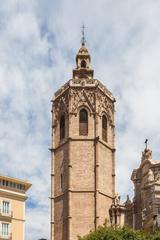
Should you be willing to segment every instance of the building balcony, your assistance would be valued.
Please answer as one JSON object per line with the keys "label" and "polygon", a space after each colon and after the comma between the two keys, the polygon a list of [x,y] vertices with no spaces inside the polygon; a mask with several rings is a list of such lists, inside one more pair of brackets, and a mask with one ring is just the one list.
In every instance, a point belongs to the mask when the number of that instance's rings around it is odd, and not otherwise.
{"label": "building balcony", "polygon": [[[13,215],[12,211],[6,212],[4,212],[1,208],[0,210],[0,220],[4,220],[8,221],[6,220],[10,221],[11,221],[11,220],[13,216]],[[1,240],[1,239],[0,238],[0,240]]]}
{"label": "building balcony", "polygon": [[1,233],[0,234],[0,240],[12,240],[12,234],[5,235]]}

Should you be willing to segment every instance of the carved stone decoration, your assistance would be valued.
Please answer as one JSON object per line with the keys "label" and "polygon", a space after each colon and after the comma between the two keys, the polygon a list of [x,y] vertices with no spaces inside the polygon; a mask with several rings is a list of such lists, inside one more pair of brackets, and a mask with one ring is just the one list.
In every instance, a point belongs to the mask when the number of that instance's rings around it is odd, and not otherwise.
{"label": "carved stone decoration", "polygon": [[147,160],[151,160],[152,158],[152,151],[149,149],[145,149],[143,153],[142,151],[142,161]]}
{"label": "carved stone decoration", "polygon": [[71,85],[74,85],[72,84],[77,85],[75,84],[82,85],[96,85],[97,84],[97,80],[96,80],[92,78],[73,78],[71,81]]}
{"label": "carved stone decoration", "polygon": [[80,99],[79,94],[79,92],[72,89],[70,91],[71,107],[71,112],[75,112],[76,109],[79,102],[79,97]]}
{"label": "carved stone decoration", "polygon": [[146,219],[146,215],[147,209],[145,207],[142,211],[142,221],[145,221]]}
{"label": "carved stone decoration", "polygon": [[154,175],[152,170],[150,168],[147,175],[147,179],[148,183],[155,181],[154,180]]}
{"label": "carved stone decoration", "polygon": [[99,81],[98,80],[98,84],[102,91],[106,94],[113,97],[112,93]]}
{"label": "carved stone decoration", "polygon": [[67,93],[63,95],[59,98],[54,101],[54,114],[55,118],[54,121],[56,122],[58,120],[61,113],[67,113],[68,115],[68,111],[69,103],[68,95]]}
{"label": "carved stone decoration", "polygon": [[67,83],[63,85],[60,89],[55,92],[54,96],[57,97],[59,95],[63,94],[64,91],[69,87],[69,83],[70,81],[67,82]]}
{"label": "carved stone decoration", "polygon": [[102,115],[103,112],[106,112],[110,125],[114,124],[113,123],[114,108],[112,103],[110,103],[107,97],[103,95],[99,94],[97,94],[98,103],[97,110],[99,115]]}
{"label": "carved stone decoration", "polygon": [[129,195],[127,195],[127,198],[125,203],[123,204],[127,205],[131,205],[132,203],[129,197]]}
{"label": "carved stone decoration", "polygon": [[77,113],[77,111],[79,107],[79,106],[84,105],[88,106],[91,110],[92,112],[95,111],[95,95],[93,91],[85,89],[79,90],[81,89],[71,89],[70,93],[71,103],[71,112],[73,113]]}
{"label": "carved stone decoration", "polygon": [[148,174],[144,176],[143,177],[141,181],[141,186],[142,188],[146,187],[146,186],[148,183]]}
{"label": "carved stone decoration", "polygon": [[121,204],[120,203],[120,197],[118,193],[116,193],[115,198],[115,205]]}
{"label": "carved stone decoration", "polygon": [[155,183],[160,184],[160,173],[157,173],[155,177]]}
{"label": "carved stone decoration", "polygon": [[84,94],[86,98],[86,102],[87,101],[89,105],[93,112],[94,110],[95,112],[95,93],[92,91],[87,90],[89,91],[84,91]]}

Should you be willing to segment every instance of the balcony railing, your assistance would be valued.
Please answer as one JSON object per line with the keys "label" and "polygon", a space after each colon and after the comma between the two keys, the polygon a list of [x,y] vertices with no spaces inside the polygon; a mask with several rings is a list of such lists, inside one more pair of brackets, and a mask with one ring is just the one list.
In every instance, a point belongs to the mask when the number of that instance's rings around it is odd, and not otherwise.
{"label": "balcony railing", "polygon": [[12,234],[11,233],[7,235],[4,235],[1,231],[0,236],[0,240],[12,240]]}
{"label": "balcony railing", "polygon": [[12,218],[13,214],[12,215],[12,211],[8,211],[8,212],[3,211],[3,209],[0,209],[0,217],[11,218]]}

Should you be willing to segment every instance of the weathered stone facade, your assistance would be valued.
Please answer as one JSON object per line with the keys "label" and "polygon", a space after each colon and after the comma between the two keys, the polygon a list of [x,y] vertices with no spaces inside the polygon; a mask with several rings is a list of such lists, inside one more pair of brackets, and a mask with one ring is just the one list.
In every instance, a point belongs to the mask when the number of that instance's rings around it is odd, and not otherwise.
{"label": "weathered stone facade", "polygon": [[75,240],[78,235],[83,235],[87,233],[91,230],[104,223],[107,218],[109,221],[109,209],[115,196],[115,147],[114,104],[115,100],[111,92],[96,79],[93,78],[94,72],[90,65],[90,56],[87,49],[83,43],[76,57],[76,67],[73,71],[73,78],[70,80],[55,93],[52,102],[52,146],[51,151],[52,155],[51,178],[51,240]]}
{"label": "weathered stone facade", "polygon": [[156,230],[156,229],[160,227],[160,161],[154,161],[152,158],[152,151],[146,147],[142,154],[141,163],[138,169],[134,169],[132,173],[131,179],[134,185],[134,197],[132,203],[128,197],[127,201],[123,204],[115,202],[111,205],[110,212],[110,219],[111,225],[116,226],[127,226],[131,227],[135,229],[144,229],[145,231],[152,232]]}
{"label": "weathered stone facade", "polygon": [[144,229],[148,231],[154,231],[156,227],[160,226],[160,161],[154,161],[152,158],[152,152],[151,150],[146,148],[142,154],[141,163],[139,168],[134,170],[133,171],[131,179],[133,181],[134,185],[134,191],[133,208],[134,226],[132,226],[136,229]]}
{"label": "weathered stone facade", "polygon": [[125,226],[133,228],[133,204],[129,198],[129,196],[127,196],[127,198],[126,202],[122,204],[120,201],[120,196],[116,195],[114,199],[112,204],[109,210],[110,220],[110,224],[111,226],[116,228],[117,227],[121,227]]}

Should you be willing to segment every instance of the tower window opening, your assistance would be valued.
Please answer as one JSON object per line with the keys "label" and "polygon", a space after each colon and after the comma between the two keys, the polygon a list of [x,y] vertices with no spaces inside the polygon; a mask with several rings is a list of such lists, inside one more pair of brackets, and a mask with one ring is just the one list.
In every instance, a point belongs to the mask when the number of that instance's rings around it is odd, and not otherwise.
{"label": "tower window opening", "polygon": [[84,60],[81,61],[81,66],[82,68],[86,68],[86,61]]}
{"label": "tower window opening", "polygon": [[61,173],[60,180],[60,187],[62,190],[63,186],[63,175]]}
{"label": "tower window opening", "polygon": [[60,139],[66,138],[65,137],[65,117],[66,116],[62,115],[60,121]]}
{"label": "tower window opening", "polygon": [[88,134],[88,112],[84,109],[83,108],[80,112],[79,117],[79,135],[84,135],[84,136]]}
{"label": "tower window opening", "polygon": [[107,142],[107,119],[105,115],[103,115],[102,118],[102,139]]}

